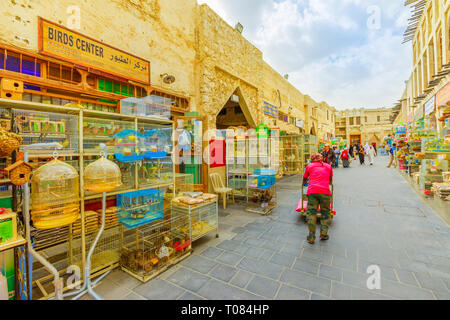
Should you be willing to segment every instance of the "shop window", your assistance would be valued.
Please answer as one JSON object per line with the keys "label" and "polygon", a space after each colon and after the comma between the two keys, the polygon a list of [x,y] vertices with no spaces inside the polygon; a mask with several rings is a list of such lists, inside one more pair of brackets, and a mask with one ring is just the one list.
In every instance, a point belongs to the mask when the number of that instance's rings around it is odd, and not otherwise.
{"label": "shop window", "polygon": [[[9,51],[5,54],[6,50],[0,53],[0,69],[2,69],[23,74],[40,77],[41,75],[40,69],[42,65],[34,58],[13,53]],[[24,89],[39,91],[40,87],[24,84]]]}

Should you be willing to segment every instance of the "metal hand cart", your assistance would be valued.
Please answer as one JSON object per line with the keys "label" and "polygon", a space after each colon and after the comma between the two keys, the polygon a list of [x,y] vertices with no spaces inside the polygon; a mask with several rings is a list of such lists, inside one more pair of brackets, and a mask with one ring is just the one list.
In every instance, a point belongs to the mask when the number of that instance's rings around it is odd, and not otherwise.
{"label": "metal hand cart", "polygon": [[[306,186],[302,184],[301,201],[300,211],[299,209],[298,211],[302,217],[306,219],[306,217],[308,202],[306,194],[307,189],[308,185],[306,185]],[[331,187],[331,194],[332,192],[331,199],[331,217],[333,220],[335,215],[336,217],[336,212],[334,206],[334,184],[332,184]],[[319,205],[317,218],[321,219],[320,207]]]}

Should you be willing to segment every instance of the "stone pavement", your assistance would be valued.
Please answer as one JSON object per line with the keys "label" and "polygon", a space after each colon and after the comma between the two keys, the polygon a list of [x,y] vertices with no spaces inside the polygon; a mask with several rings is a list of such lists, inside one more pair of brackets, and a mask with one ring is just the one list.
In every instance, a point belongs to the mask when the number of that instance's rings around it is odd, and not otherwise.
{"label": "stone pavement", "polygon": [[[312,245],[306,243],[307,226],[294,210],[299,197],[300,176],[285,179],[278,184],[278,207],[271,216],[264,217],[246,212],[237,204],[220,213],[220,238],[216,239],[213,235],[194,244],[194,254],[156,279],[144,284],[118,270],[109,275],[95,290],[106,299],[220,299],[240,300],[263,299],[302,300],[351,299],[450,299],[450,229],[419,197],[396,170],[386,168],[387,157],[378,157],[374,167],[362,166],[353,161],[351,169],[338,168],[335,172],[335,206],[337,213],[330,230],[330,240]],[[381,290],[368,290],[366,283],[370,275],[366,273],[369,265],[378,265],[381,270]]]}

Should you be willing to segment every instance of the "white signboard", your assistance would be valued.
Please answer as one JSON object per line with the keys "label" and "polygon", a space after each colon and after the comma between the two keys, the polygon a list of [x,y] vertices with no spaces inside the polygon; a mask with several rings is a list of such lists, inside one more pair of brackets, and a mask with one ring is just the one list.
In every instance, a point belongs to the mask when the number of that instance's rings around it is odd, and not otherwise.
{"label": "white signboard", "polygon": [[296,117],[295,123],[296,127],[303,128],[304,126],[304,121],[300,119],[297,119]]}

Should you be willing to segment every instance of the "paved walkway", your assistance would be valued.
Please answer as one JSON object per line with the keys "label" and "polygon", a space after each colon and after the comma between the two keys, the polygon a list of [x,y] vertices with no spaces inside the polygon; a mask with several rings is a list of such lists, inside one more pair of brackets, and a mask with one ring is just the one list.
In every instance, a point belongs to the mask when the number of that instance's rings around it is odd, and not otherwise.
{"label": "paved walkway", "polygon": [[[333,299],[450,299],[450,229],[431,209],[427,207],[396,170],[385,168],[387,158],[379,157],[374,167],[362,166],[353,161],[351,169],[341,168],[335,171],[335,205],[337,212],[330,231],[330,241],[317,243],[312,246],[306,243],[307,227],[304,221],[293,211],[299,196],[300,177],[292,177],[284,180],[278,184],[279,206],[271,216],[263,217],[245,212],[238,204],[220,213],[221,238],[210,237],[194,244],[195,254],[150,283],[143,284],[118,270],[109,275],[96,289],[107,299]],[[381,290],[368,290],[366,283],[370,275],[366,273],[368,265],[378,265],[381,270]]]}

